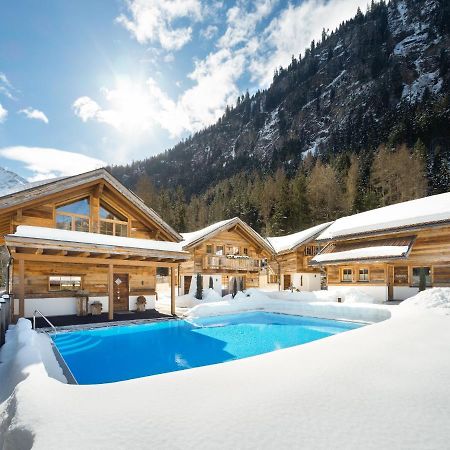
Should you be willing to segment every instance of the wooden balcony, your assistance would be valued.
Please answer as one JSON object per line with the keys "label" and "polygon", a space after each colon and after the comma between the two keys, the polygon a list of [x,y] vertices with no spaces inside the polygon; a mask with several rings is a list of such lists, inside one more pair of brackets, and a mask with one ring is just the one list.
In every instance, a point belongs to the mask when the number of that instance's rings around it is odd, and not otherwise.
{"label": "wooden balcony", "polygon": [[231,258],[224,256],[207,255],[203,259],[203,269],[208,270],[215,270],[238,271],[251,271],[255,272],[259,271],[260,267],[260,261],[256,259],[250,258]]}

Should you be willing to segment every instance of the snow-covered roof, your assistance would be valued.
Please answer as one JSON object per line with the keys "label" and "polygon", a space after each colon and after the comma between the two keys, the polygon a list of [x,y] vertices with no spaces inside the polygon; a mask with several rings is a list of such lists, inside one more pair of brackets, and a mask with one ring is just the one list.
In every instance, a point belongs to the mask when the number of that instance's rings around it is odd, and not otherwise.
{"label": "snow-covered roof", "polygon": [[330,240],[348,236],[359,235],[372,234],[376,232],[381,232],[450,221],[450,192],[410,201],[396,204],[341,218],[337,220],[317,237],[317,240]]}
{"label": "snow-covered roof", "polygon": [[239,224],[247,233],[255,241],[268,252],[272,254],[273,249],[267,241],[252,228],[238,217],[217,222],[197,231],[186,233],[181,233],[183,240],[181,243],[184,249],[194,246],[213,236],[218,232],[227,230]]}
{"label": "snow-covered roof", "polygon": [[144,250],[154,250],[168,252],[185,253],[181,247],[181,243],[124,237],[77,231],[72,231],[42,227],[20,225],[14,234],[7,235],[6,238],[7,243],[15,238],[24,238],[36,240],[66,242],[70,243],[87,244],[100,246],[130,248]]}
{"label": "snow-covered roof", "polygon": [[368,247],[360,248],[338,252],[319,254],[312,258],[311,264],[321,264],[335,262],[354,261],[358,260],[379,259],[399,258],[406,256],[409,250],[409,246],[372,246]]}
{"label": "snow-covered roof", "polygon": [[276,253],[282,253],[292,251],[296,249],[299,246],[307,243],[313,239],[322,231],[333,222],[329,222],[327,223],[321,224],[301,231],[296,233],[283,236],[275,237],[268,237],[267,239],[268,241],[274,249]]}
{"label": "snow-covered roof", "polygon": [[184,233],[180,233],[183,239],[182,243],[184,247],[188,246],[197,241],[201,240],[205,237],[231,224],[236,218],[231,218],[233,219],[229,219],[214,223],[204,228],[192,232]]}

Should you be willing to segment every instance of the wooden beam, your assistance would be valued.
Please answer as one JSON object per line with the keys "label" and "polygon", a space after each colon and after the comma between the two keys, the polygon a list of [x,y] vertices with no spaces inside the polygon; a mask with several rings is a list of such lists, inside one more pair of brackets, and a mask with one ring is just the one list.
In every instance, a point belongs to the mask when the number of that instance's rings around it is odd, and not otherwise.
{"label": "wooden beam", "polygon": [[[16,260],[20,260],[42,262],[70,263],[81,264],[87,264],[108,265],[110,264],[110,260],[104,258],[84,257],[63,256],[51,255],[42,255],[18,253],[13,253],[13,258]],[[171,263],[158,261],[123,260],[118,260],[114,260],[114,265],[141,267],[176,267],[177,263]]]}
{"label": "wooden beam", "polygon": [[176,310],[175,291],[175,267],[171,267],[170,270],[170,279],[171,299],[171,315],[176,315]]}
{"label": "wooden beam", "polygon": [[25,287],[25,261],[23,260],[19,260],[19,282],[18,286],[19,308],[19,317],[24,317],[24,313]]}
{"label": "wooden beam", "polygon": [[113,280],[114,268],[113,264],[109,264],[108,269],[108,298],[109,296],[108,316],[109,320],[113,320],[114,316],[114,284]]}

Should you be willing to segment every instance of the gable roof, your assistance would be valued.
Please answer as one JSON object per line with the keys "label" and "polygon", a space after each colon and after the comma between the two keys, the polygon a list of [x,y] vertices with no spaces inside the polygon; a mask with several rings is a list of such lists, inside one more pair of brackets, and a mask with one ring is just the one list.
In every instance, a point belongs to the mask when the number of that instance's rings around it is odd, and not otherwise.
{"label": "gable roof", "polygon": [[376,234],[381,234],[386,231],[398,231],[412,229],[422,228],[426,226],[450,223],[450,192],[436,195],[384,207],[341,218],[337,220],[328,228],[318,236],[317,240],[322,241]]}
{"label": "gable roof", "polygon": [[127,188],[121,183],[104,168],[101,168],[73,176],[53,178],[54,179],[44,180],[19,186],[5,192],[0,192],[0,213],[20,207],[23,204],[57,193],[89,183],[99,180],[103,180],[124,196],[127,200],[140,210],[143,214],[156,223],[178,242],[182,240],[182,236],[171,227],[152,209],[147,206],[137,195]]}
{"label": "gable roof", "polygon": [[313,240],[326,228],[332,224],[332,222],[328,222],[323,224],[322,224],[303,230],[299,232],[283,236],[275,237],[268,237],[267,239],[277,254],[286,253],[296,250],[299,246],[304,245]]}
{"label": "gable roof", "polygon": [[208,239],[214,236],[221,231],[227,231],[236,226],[240,226],[244,230],[251,240],[255,242],[269,253],[272,255],[273,249],[269,242],[267,241],[252,228],[238,217],[234,217],[234,218],[221,221],[210,225],[202,229],[193,232],[185,233],[181,233],[183,240],[181,243],[183,249],[193,248]]}

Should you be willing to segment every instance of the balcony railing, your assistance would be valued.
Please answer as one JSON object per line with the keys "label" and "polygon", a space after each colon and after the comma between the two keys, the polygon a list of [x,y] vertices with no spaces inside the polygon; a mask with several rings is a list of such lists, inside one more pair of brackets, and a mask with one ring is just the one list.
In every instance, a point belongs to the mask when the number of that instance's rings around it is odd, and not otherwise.
{"label": "balcony railing", "polygon": [[215,269],[239,271],[258,271],[260,267],[260,261],[256,259],[240,257],[236,258],[223,256],[205,256],[203,260],[203,269]]}

